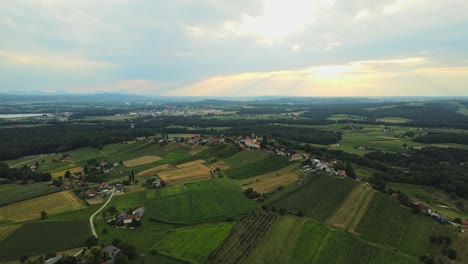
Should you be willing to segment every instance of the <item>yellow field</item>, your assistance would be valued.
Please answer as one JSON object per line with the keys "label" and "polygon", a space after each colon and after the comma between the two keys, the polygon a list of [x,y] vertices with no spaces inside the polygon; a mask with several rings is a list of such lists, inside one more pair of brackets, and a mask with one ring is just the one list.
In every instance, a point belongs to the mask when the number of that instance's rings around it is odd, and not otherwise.
{"label": "yellow field", "polygon": [[190,155],[194,155],[199,153],[209,148],[207,147],[209,146],[197,144],[192,146],[189,152]]}
{"label": "yellow field", "polygon": [[229,168],[229,166],[223,161],[217,161],[219,162],[212,163],[210,166],[213,168],[220,168],[221,170],[225,170]]}
{"label": "yellow field", "polygon": [[368,195],[370,197],[373,192],[372,188],[368,185],[360,184],[354,188],[350,194],[346,198],[341,206],[326,222],[331,225],[343,229],[347,229],[352,223],[355,215],[356,215]]}
{"label": "yellow field", "polygon": [[8,226],[0,226],[0,240],[2,240],[9,236],[12,233],[17,230],[20,226],[21,225],[10,225]]}
{"label": "yellow field", "polygon": [[163,165],[162,165],[151,168],[137,173],[137,176],[142,177],[148,176],[152,176],[158,174],[162,172],[173,170],[175,168],[171,165],[167,164]]}
{"label": "yellow field", "polygon": [[148,155],[147,156],[143,156],[135,159],[129,160],[123,162],[123,165],[127,167],[133,167],[146,164],[155,162],[161,160],[162,158],[158,156]]}
{"label": "yellow field", "polygon": [[64,191],[31,199],[0,207],[0,221],[23,221],[40,218],[40,212],[44,210],[50,215],[68,211],[76,210],[84,207],[80,199],[74,195],[72,191]]}
{"label": "yellow field", "polygon": [[264,174],[247,179],[237,180],[235,182],[242,186],[243,189],[253,188],[256,191],[260,193],[267,193],[276,190],[280,186],[285,186],[290,184],[298,180],[298,176],[296,172],[300,165],[296,163],[275,171]]}
{"label": "yellow field", "polygon": [[[356,235],[360,235],[355,230],[356,227],[360,221],[366,210],[368,206],[368,205],[372,198],[375,192],[376,191],[371,190],[370,193],[367,194],[360,203],[360,207],[358,209],[355,213],[352,221],[349,226],[348,231],[349,232]],[[371,189],[371,187],[366,187],[369,189]]]}
{"label": "yellow field", "polygon": [[200,164],[204,162],[203,160],[194,161],[178,165],[177,167],[172,170],[167,171],[159,173],[159,178],[165,181],[171,185],[177,185],[186,183],[191,182],[204,180],[212,178],[210,173],[211,169],[203,165]]}
{"label": "yellow field", "polygon": [[62,171],[56,172],[51,174],[53,178],[57,178],[61,176],[63,177],[65,175],[66,171],[70,171],[70,173],[78,173],[83,171],[83,168],[76,166],[78,167],[73,167]]}
{"label": "yellow field", "polygon": [[206,161],[200,159],[198,160],[197,160],[185,163],[178,165],[177,164],[177,168],[186,168],[194,166],[200,165]]}

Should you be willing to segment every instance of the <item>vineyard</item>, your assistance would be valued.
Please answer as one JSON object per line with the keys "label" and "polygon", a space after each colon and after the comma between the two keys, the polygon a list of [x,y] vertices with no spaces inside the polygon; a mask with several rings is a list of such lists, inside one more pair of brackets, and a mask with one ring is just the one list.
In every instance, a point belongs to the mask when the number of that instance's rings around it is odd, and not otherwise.
{"label": "vineyard", "polygon": [[351,191],[356,185],[356,181],[335,178],[333,177],[321,175],[312,175],[303,186],[279,200],[273,203],[272,205],[278,208],[283,208],[294,211],[298,211],[319,221],[324,221],[336,211]]}
{"label": "vineyard", "polygon": [[330,230],[326,235],[317,251],[313,260],[306,263],[357,263],[361,264],[396,263],[419,263],[418,259],[409,257],[400,253],[395,252],[389,249],[382,248],[368,243],[353,236],[337,230]]}
{"label": "vineyard", "polygon": [[312,263],[316,251],[319,247],[322,241],[323,237],[327,234],[328,230],[325,225],[320,224],[312,220],[307,220],[304,224],[300,235],[296,243],[289,263],[293,264]]}
{"label": "vineyard", "polygon": [[237,223],[231,232],[231,234],[217,250],[213,252],[209,258],[208,263],[221,263],[225,264],[234,263],[243,263],[262,240],[274,221],[278,216],[278,214],[273,212],[265,211],[263,212],[256,213],[245,218],[241,221]]}
{"label": "vineyard", "polygon": [[368,208],[356,228],[356,231],[365,239],[371,241],[384,243],[396,248],[398,247],[405,233],[406,226],[411,215],[410,210],[399,206],[397,202],[390,198],[379,193],[376,193]]}

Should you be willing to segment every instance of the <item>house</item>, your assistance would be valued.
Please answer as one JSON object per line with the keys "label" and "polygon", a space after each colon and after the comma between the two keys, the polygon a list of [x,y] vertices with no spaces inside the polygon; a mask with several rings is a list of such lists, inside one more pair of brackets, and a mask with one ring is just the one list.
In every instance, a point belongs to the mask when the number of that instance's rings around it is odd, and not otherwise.
{"label": "house", "polygon": [[95,197],[95,195],[94,191],[90,190],[86,191],[85,190],[85,194],[86,198],[91,198]]}
{"label": "house", "polygon": [[431,208],[426,205],[425,205],[421,203],[420,202],[417,206],[420,210],[422,212],[431,214],[432,212]]}
{"label": "house", "polygon": [[437,213],[431,213],[431,217],[436,220],[440,222],[447,222],[448,220],[449,219],[445,216],[441,214]]}
{"label": "house", "polygon": [[338,170],[337,173],[338,176],[343,177],[347,177],[346,171],[342,170]]}
{"label": "house", "polygon": [[44,264],[53,264],[58,262],[64,257],[60,255],[58,255],[54,257],[46,260],[45,259]]}
{"label": "house", "polygon": [[121,251],[122,250],[112,245],[107,245],[109,246],[104,247],[102,251],[105,255],[106,257],[111,259],[116,258],[120,253]]}
{"label": "house", "polygon": [[399,196],[399,194],[397,193],[392,193],[391,196],[393,199],[397,200]]}
{"label": "house", "polygon": [[125,189],[123,184],[119,183],[118,182],[115,186],[115,191],[118,192],[124,192]]}
{"label": "house", "polygon": [[104,160],[100,162],[99,165],[100,167],[104,167],[109,165],[110,164],[106,161]]}
{"label": "house", "polygon": [[291,160],[294,160],[292,161],[297,160],[303,159],[302,158],[302,156],[301,155],[296,153],[297,154],[293,154],[291,158]]}
{"label": "house", "polygon": [[107,190],[109,188],[109,184],[106,182],[102,182],[100,185],[100,189],[103,190]]}
{"label": "house", "polygon": [[139,219],[140,218],[143,216],[144,212],[144,207],[141,207],[139,208],[134,211],[133,210],[133,215],[138,215]]}
{"label": "house", "polygon": [[466,220],[462,222],[463,227],[466,229],[468,229],[468,220]]}
{"label": "house", "polygon": [[132,223],[134,219],[133,215],[127,215],[127,216],[123,218],[123,224],[125,225],[130,224]]}

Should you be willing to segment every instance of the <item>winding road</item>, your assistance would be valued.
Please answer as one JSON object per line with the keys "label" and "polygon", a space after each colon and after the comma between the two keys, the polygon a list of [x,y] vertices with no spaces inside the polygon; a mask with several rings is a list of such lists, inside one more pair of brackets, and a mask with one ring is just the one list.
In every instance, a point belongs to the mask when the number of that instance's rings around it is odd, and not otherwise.
{"label": "winding road", "polygon": [[[94,219],[95,216],[99,213],[109,204],[115,193],[115,189],[113,189],[111,194],[110,196],[107,200],[102,207],[101,207],[95,212],[90,216],[89,221],[90,226],[92,234],[97,238],[98,238],[95,227],[93,223]],[[82,250],[81,250],[74,255],[75,257],[81,254]]]}

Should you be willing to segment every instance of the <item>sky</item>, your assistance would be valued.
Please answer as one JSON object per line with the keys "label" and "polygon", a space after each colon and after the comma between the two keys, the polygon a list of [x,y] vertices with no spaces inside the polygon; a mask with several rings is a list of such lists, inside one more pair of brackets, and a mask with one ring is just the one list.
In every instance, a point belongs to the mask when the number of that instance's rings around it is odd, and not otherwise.
{"label": "sky", "polygon": [[304,96],[468,96],[468,0],[268,0],[73,0],[0,0],[0,92],[19,93],[47,92],[88,93],[115,92],[148,95],[186,96],[257,96],[261,95]]}

